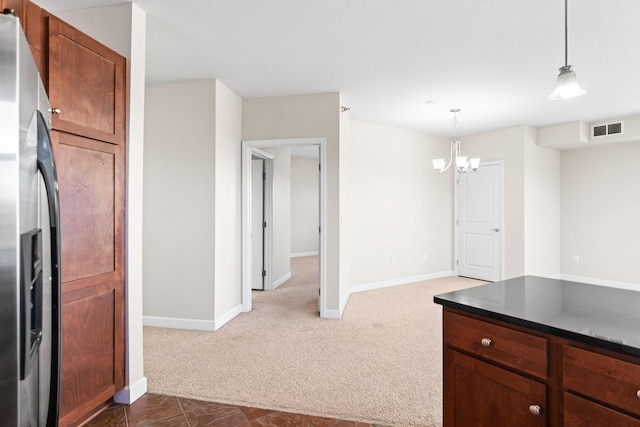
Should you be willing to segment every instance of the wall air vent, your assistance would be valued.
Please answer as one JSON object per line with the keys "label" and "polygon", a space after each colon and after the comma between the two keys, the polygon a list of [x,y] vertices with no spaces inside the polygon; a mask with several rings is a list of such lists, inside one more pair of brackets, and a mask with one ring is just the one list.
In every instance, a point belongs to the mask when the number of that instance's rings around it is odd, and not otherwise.
{"label": "wall air vent", "polygon": [[623,134],[623,122],[613,122],[615,123],[601,124],[592,126],[592,130],[591,135],[592,138],[596,138],[603,137],[611,135],[616,135]]}

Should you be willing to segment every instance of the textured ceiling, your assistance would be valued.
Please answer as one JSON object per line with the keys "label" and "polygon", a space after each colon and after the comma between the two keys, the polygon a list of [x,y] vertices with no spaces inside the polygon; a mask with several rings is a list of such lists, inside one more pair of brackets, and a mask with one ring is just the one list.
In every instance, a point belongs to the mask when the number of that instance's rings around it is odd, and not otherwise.
{"label": "textured ceiling", "polygon": [[[589,92],[584,97],[568,101],[548,101],[559,67],[564,64],[564,4],[563,0],[139,0],[132,1],[147,13],[147,83],[154,83],[217,78],[243,98],[333,92],[341,92],[344,105],[350,107],[351,118],[422,130],[444,136],[452,134],[450,107],[459,107],[458,136],[515,125],[543,126],[577,120],[594,121],[640,114],[640,0],[569,0],[569,63],[573,65],[580,83]],[[51,12],[121,3],[112,0],[35,0]]]}

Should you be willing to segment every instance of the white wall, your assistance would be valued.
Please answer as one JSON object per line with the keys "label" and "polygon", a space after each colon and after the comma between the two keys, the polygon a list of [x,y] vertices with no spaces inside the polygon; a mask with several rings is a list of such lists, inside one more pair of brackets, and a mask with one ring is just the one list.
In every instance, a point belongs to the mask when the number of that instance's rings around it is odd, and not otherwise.
{"label": "white wall", "polygon": [[143,183],[145,68],[146,40],[146,13],[134,4],[128,3],[119,5],[55,13],[57,16],[127,58],[127,239],[126,244],[127,258],[126,275],[127,311],[127,345],[126,388],[115,396],[115,400],[120,403],[131,403],[146,392],[147,386],[143,370],[142,286],[143,280],[142,259],[143,243],[142,228],[143,206]]}
{"label": "white wall", "polygon": [[[640,142],[623,143],[599,146],[561,152],[562,184],[561,266],[563,275],[569,275],[614,281],[640,284],[640,269],[637,264],[640,251],[640,182],[637,165],[640,154]],[[579,256],[579,263],[573,263],[573,256]]]}
{"label": "white wall", "polygon": [[327,180],[327,224],[326,237],[327,241],[326,272],[326,308],[333,313],[339,311],[341,297],[340,288],[340,173],[339,156],[340,134],[339,130],[340,98],[336,92],[330,94],[244,99],[242,115],[242,140],[309,138],[327,138],[327,162],[326,166]]}
{"label": "white wall", "polygon": [[153,317],[214,320],[215,246],[214,232],[215,206],[215,81],[208,81],[154,85],[147,86],[145,132],[144,208],[144,239],[145,247],[143,261],[144,283],[144,315]]}
{"label": "white wall", "polygon": [[351,144],[348,153],[348,191],[343,228],[349,249],[347,253],[348,279],[350,287],[431,274],[450,274],[453,266],[453,189],[451,172],[445,175],[434,174],[430,159],[448,156],[449,148],[448,140],[419,132],[353,120],[351,124]]}
{"label": "white wall", "polygon": [[241,121],[242,99],[220,82],[215,81],[215,188],[214,192],[215,216],[214,220],[215,260],[215,304],[214,317],[217,323],[216,328],[241,311],[241,142]]}
{"label": "white wall", "polygon": [[[338,314],[341,316],[347,304],[351,290],[349,279],[349,274],[350,266],[348,261],[350,250],[350,241],[345,232],[348,228],[350,218],[351,204],[350,196],[352,187],[350,177],[352,153],[352,135],[351,126],[352,122],[350,110],[346,110],[338,115],[339,127],[338,131],[340,140],[339,153],[340,195],[339,196],[340,204],[339,223],[340,231],[339,242],[340,252],[339,256],[340,268],[338,277],[339,283],[340,308]],[[345,217],[347,222],[347,228],[344,228],[344,223]]]}
{"label": "white wall", "polygon": [[143,261],[144,275],[144,320],[147,325],[196,329],[215,330],[241,312],[241,223],[240,126],[242,103],[240,98],[217,80],[190,82],[147,86],[145,131],[144,234],[145,249]]}
{"label": "white wall", "polygon": [[560,244],[561,180],[560,151],[536,146],[537,136],[536,128],[525,127],[524,153],[525,159],[524,168],[524,254],[525,262],[524,275],[552,276],[560,273]]}
{"label": "white wall", "polygon": [[319,249],[319,236],[318,232],[319,222],[319,181],[318,160],[303,158],[291,158],[291,254],[304,254],[317,253]]}

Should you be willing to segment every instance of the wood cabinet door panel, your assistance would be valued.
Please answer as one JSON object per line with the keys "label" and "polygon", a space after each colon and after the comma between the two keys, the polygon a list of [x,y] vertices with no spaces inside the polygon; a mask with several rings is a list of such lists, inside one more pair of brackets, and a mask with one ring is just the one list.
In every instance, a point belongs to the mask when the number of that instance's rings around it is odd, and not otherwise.
{"label": "wood cabinet door panel", "polygon": [[563,413],[564,427],[598,427],[602,426],[635,427],[640,427],[640,420],[587,400],[583,399],[565,391],[563,400],[564,402],[564,409]]}
{"label": "wood cabinet door panel", "polygon": [[[546,386],[532,379],[511,372],[453,350],[445,351],[445,358],[449,361],[445,375],[445,427],[484,426],[488,427],[514,425],[523,426],[547,426],[547,416]],[[538,415],[533,415],[529,409],[531,405],[539,405],[542,412]]]}
{"label": "wood cabinet door panel", "polygon": [[62,304],[62,321],[63,325],[62,344],[61,394],[60,415],[63,425],[73,423],[74,418],[84,415],[101,403],[107,400],[123,387],[124,379],[124,335],[122,331],[124,327],[124,284],[115,282],[100,285],[95,288],[64,294]]}
{"label": "wood cabinet door panel", "polygon": [[125,135],[124,117],[125,111],[124,96],[119,96],[125,89],[125,59],[111,50],[55,17],[49,17],[49,96],[52,107],[60,109],[60,114],[54,114],[52,126],[55,129],[115,144],[123,144]]}
{"label": "wood cabinet door panel", "polygon": [[62,283],[116,271],[116,218],[118,214],[116,183],[114,179],[117,170],[116,147],[111,145],[56,132],[53,137],[57,164],[60,200],[61,229],[64,235],[61,242],[62,262]]}

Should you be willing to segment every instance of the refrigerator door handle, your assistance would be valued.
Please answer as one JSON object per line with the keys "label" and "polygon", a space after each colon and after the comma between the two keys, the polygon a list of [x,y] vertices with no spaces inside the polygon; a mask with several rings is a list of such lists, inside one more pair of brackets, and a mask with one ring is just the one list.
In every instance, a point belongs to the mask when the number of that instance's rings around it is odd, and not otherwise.
{"label": "refrigerator door handle", "polygon": [[46,189],[49,208],[51,248],[51,259],[52,317],[51,321],[52,337],[50,396],[47,422],[47,426],[57,426],[59,412],[61,340],[61,256],[60,233],[60,217],[58,187],[55,164],[50,136],[48,131],[48,127],[42,114],[38,111],[37,146],[38,169],[42,175]]}

